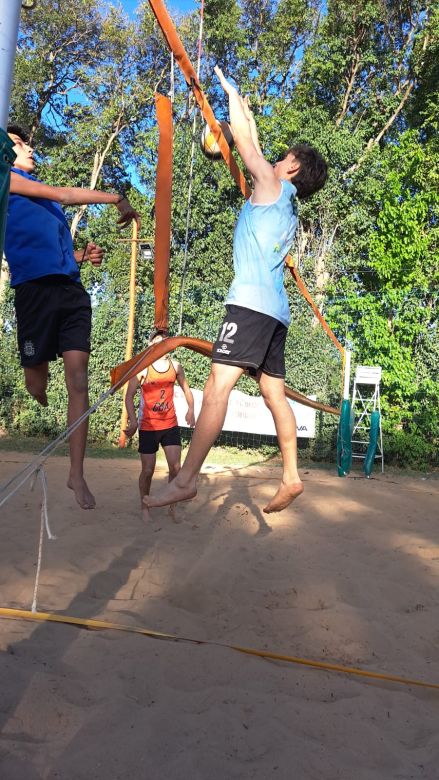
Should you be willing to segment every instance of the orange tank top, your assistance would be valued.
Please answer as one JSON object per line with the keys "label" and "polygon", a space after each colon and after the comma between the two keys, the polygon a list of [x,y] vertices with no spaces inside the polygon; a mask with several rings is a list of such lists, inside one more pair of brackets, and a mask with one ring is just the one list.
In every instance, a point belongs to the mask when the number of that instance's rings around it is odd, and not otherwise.
{"label": "orange tank top", "polygon": [[151,431],[165,430],[174,427],[178,424],[173,399],[175,382],[177,377],[176,372],[171,360],[168,360],[168,368],[163,372],[157,371],[153,365],[149,366],[146,377],[141,385],[141,398],[139,410],[139,430],[147,430]]}

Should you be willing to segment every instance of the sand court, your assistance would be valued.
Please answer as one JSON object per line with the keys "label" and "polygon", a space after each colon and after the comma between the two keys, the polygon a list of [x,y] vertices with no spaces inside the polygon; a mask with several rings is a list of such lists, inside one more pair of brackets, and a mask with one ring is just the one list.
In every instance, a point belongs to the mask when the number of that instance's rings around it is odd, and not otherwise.
{"label": "sand court", "polygon": [[[141,523],[137,492],[138,462],[130,459],[88,460],[87,477],[99,504],[94,511],[80,511],[65,484],[68,459],[54,456],[47,463],[50,521],[57,540],[45,543],[38,599],[38,610],[112,621],[193,638],[231,643],[439,683],[438,615],[439,551],[439,483],[431,478],[380,475],[376,480],[340,479],[328,471],[304,469],[305,495],[280,515],[264,516],[261,509],[276,489],[279,469],[270,463],[243,468],[205,467],[197,499],[177,507],[180,522],[175,524],[166,509],[152,510],[150,524]],[[283,780],[366,780],[439,777],[438,692],[249,657],[223,647],[177,643],[108,631],[95,633],[70,626],[0,619],[1,749],[1,780],[68,779],[222,780],[279,778]],[[39,486],[31,494],[26,485],[2,510],[0,557],[1,607],[31,608],[40,525]],[[2,480],[7,479],[32,456],[7,452],[0,454]],[[158,469],[152,489],[166,479],[166,471]]]}

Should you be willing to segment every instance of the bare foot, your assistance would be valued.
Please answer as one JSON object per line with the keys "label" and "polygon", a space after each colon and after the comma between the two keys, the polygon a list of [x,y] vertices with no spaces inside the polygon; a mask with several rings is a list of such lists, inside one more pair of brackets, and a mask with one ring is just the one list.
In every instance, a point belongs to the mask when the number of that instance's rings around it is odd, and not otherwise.
{"label": "bare foot", "polygon": [[74,492],[77,503],[84,509],[91,509],[95,508],[96,504],[95,498],[89,489],[85,480],[83,477],[74,477],[70,476],[66,485]]}
{"label": "bare foot", "polygon": [[44,407],[48,407],[48,402],[47,395],[45,391],[43,391],[39,394],[37,394],[33,396],[36,401],[41,405]]}
{"label": "bare foot", "polygon": [[191,483],[183,485],[177,483],[178,476],[175,479],[168,483],[166,487],[156,495],[148,495],[144,497],[143,501],[147,508],[165,506],[176,503],[180,501],[189,500],[195,497],[197,493],[195,481]]}
{"label": "bare foot", "polygon": [[282,481],[277,492],[268,504],[263,510],[267,514],[281,511],[294,501],[303,491],[304,489],[302,482],[291,483],[287,484]]}

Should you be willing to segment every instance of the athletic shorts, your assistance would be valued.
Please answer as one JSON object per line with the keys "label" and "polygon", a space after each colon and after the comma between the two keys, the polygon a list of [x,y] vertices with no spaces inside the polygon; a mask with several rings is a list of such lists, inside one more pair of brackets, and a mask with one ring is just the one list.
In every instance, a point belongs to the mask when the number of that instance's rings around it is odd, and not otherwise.
{"label": "athletic shorts", "polygon": [[179,426],[174,426],[174,427],[162,430],[152,431],[154,430],[139,430],[139,443],[138,452],[142,454],[155,454],[158,450],[160,445],[163,447],[174,445],[181,446],[181,438]]}
{"label": "athletic shorts", "polygon": [[242,367],[248,370],[252,377],[261,371],[270,376],[278,378],[285,378],[285,345],[287,333],[287,327],[271,316],[246,308],[234,305],[226,305],[226,316],[220,328],[218,337],[213,346],[212,362]]}
{"label": "athletic shorts", "polygon": [[49,276],[19,284],[15,289],[15,306],[17,322],[17,335],[22,367],[30,367],[54,360],[66,351],[75,350],[90,353],[91,309],[90,297],[80,282],[75,282],[61,276]]}

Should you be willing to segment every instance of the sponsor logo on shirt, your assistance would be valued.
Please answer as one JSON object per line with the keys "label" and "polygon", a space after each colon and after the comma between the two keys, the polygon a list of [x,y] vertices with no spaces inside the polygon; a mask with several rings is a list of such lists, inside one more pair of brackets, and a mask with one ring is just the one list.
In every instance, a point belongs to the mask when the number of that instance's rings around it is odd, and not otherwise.
{"label": "sponsor logo on shirt", "polygon": [[157,402],[153,405],[152,410],[154,412],[159,412],[161,413],[169,411],[171,405],[167,402]]}

